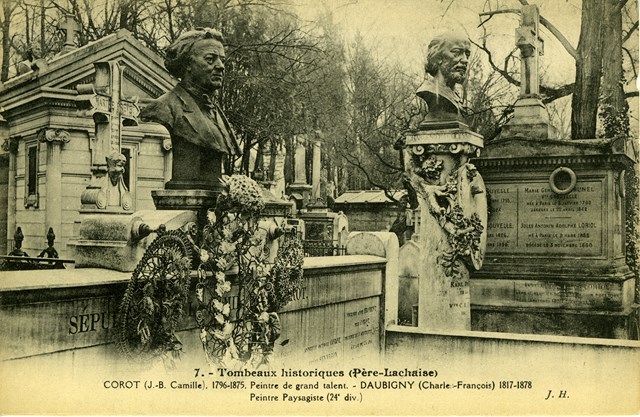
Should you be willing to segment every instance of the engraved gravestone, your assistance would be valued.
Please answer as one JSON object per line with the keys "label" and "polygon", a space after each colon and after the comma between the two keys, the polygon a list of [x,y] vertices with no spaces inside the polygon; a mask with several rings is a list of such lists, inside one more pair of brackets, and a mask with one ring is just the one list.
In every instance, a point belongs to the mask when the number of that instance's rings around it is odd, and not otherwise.
{"label": "engraved gravestone", "polygon": [[625,262],[625,208],[624,183],[625,171],[632,169],[633,159],[622,138],[607,140],[564,140],[550,139],[553,127],[548,125],[546,111],[540,101],[537,75],[540,44],[538,37],[539,16],[536,6],[524,6],[520,26],[516,32],[516,44],[521,51],[522,69],[522,90],[512,120],[503,130],[500,138],[490,143],[475,164],[485,179],[489,200],[486,261],[483,270],[474,272],[471,289],[472,327],[477,330],[570,335],[590,337],[625,338],[638,338],[638,306],[634,302],[635,278]]}
{"label": "engraved gravestone", "polygon": [[486,260],[484,270],[475,272],[471,290],[473,327],[480,330],[573,335],[591,337],[636,338],[637,309],[634,304],[635,278],[625,263],[624,218],[625,208],[624,175],[632,160],[610,141],[591,143],[587,141],[555,141],[542,148],[526,138],[494,142],[475,163],[484,176],[490,199]]}

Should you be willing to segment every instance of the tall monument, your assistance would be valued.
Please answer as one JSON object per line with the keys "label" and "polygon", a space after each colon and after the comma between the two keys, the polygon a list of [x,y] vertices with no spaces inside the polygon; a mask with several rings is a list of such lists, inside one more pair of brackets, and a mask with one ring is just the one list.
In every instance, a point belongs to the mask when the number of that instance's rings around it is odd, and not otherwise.
{"label": "tall monument", "polygon": [[481,268],[485,246],[487,217],[486,194],[482,178],[469,160],[478,154],[483,145],[483,138],[470,130],[464,122],[464,109],[455,90],[456,84],[461,84],[465,78],[470,50],[470,42],[458,34],[449,33],[438,36],[431,41],[425,67],[428,77],[416,94],[428,104],[429,113],[426,119],[417,129],[406,132],[404,142],[405,183],[419,206],[420,223],[417,227],[419,259],[418,274],[418,326],[435,330],[471,330],[469,270]]}
{"label": "tall monument", "polygon": [[636,279],[626,262],[626,180],[636,161],[628,138],[568,140],[555,139],[539,94],[538,62],[542,47],[538,32],[539,16],[535,5],[523,7],[521,23],[516,32],[516,46],[521,50],[522,86],[512,120],[504,127],[500,138],[489,143],[475,163],[484,176],[491,200],[487,234],[488,240],[486,262],[482,269],[473,274],[472,291],[473,330],[547,334],[587,337],[637,339],[640,319]]}
{"label": "tall monument", "polygon": [[539,58],[544,52],[544,43],[539,33],[540,17],[537,5],[525,5],[522,9],[520,26],[515,30],[516,45],[520,52],[521,71],[521,81],[519,98],[515,104],[513,118],[503,129],[501,133],[501,138],[514,137],[534,137],[540,139],[551,139],[557,137],[557,131],[549,122],[548,112],[541,99],[539,85]]}

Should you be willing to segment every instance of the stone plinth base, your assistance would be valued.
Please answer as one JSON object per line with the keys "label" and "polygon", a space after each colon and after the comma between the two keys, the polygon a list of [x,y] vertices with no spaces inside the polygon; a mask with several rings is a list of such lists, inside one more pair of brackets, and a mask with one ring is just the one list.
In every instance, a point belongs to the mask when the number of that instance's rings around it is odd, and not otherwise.
{"label": "stone plinth base", "polygon": [[623,311],[617,312],[605,312],[577,310],[542,309],[498,307],[472,306],[471,311],[472,330],[480,331],[531,334],[559,335],[597,338],[624,339],[638,340],[638,328],[640,321],[640,312],[638,304]]}
{"label": "stone plinth base", "polygon": [[471,292],[472,305],[476,307],[483,307],[542,308],[582,309],[602,311],[621,311],[633,305],[635,288],[635,279],[631,278],[614,279],[588,280],[581,277],[575,277],[571,280],[562,280],[541,277],[541,279],[472,279]]}
{"label": "stone plinth base", "polygon": [[126,272],[132,272],[142,257],[147,246],[156,236],[155,232],[142,238],[137,235],[140,225],[145,224],[152,230],[157,229],[160,224],[164,224],[169,230],[177,229],[190,222],[196,222],[195,211],[165,211],[143,210],[128,216],[91,215],[84,218],[80,224],[78,238],[69,243],[73,250],[76,268],[103,268]]}
{"label": "stone plinth base", "polygon": [[632,168],[632,161],[613,140],[569,141],[510,138],[488,144],[482,157],[473,161],[484,177],[490,199],[490,212],[487,231],[487,251],[483,268],[475,272],[471,281],[471,300],[477,330],[583,336],[627,338],[637,334],[626,329],[635,305],[636,280],[625,262],[625,222],[627,199],[624,192],[625,172]]}
{"label": "stone plinth base", "polygon": [[213,208],[220,192],[211,190],[182,190],[173,189],[169,190],[155,190],[151,192],[156,209],[161,210],[199,210]]}
{"label": "stone plinth base", "polygon": [[517,101],[514,107],[514,115],[510,122],[504,126],[500,135],[501,138],[518,137],[522,137],[538,139],[553,139],[558,137],[556,128],[550,124],[546,108],[539,98],[531,97],[527,98],[522,98]]}
{"label": "stone plinth base", "polygon": [[295,202],[297,210],[300,210],[306,207],[310,202],[310,198],[311,194],[312,186],[305,183],[292,183],[287,188],[287,192]]}
{"label": "stone plinth base", "polygon": [[452,146],[471,145],[481,149],[484,145],[484,141],[482,136],[466,128],[466,125],[454,122],[453,127],[449,127],[445,129],[435,129],[444,123],[432,122],[430,123],[422,124],[418,130],[407,132],[405,139],[405,146],[425,146],[429,145],[448,146]]}

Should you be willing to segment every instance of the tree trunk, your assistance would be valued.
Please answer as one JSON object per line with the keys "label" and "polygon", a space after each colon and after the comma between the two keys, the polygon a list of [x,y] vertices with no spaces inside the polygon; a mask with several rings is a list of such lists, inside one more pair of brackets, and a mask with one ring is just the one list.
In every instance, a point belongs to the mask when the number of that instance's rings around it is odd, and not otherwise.
{"label": "tree trunk", "polygon": [[2,62],[0,72],[0,81],[5,82],[8,78],[10,63],[10,50],[11,46],[10,29],[13,10],[11,0],[5,0],[2,4],[3,17],[2,24]]}
{"label": "tree trunk", "polygon": [[264,180],[266,179],[264,171],[264,141],[260,141],[257,147],[256,155],[253,167],[249,167],[249,173],[253,172],[253,178],[257,180]]}
{"label": "tree trunk", "polygon": [[250,174],[250,159],[252,143],[254,135],[248,132],[244,132],[244,137],[245,141],[244,141],[242,158],[241,167],[241,172],[239,173],[249,176]]}
{"label": "tree trunk", "polygon": [[602,96],[602,119],[605,137],[615,137],[622,134],[628,134],[629,121],[623,86],[622,29],[622,15],[621,10],[618,6],[619,0],[605,0],[605,24],[603,32],[604,45],[603,52],[601,98]]}
{"label": "tree trunk", "polygon": [[582,17],[580,38],[577,50],[576,67],[576,79],[572,101],[571,134],[573,139],[595,138],[601,73],[602,69],[602,45],[604,0],[582,0]]}
{"label": "tree trunk", "polygon": [[46,15],[45,2],[44,0],[40,0],[40,57],[46,57],[49,51],[48,51],[46,39],[46,18],[45,20]]}

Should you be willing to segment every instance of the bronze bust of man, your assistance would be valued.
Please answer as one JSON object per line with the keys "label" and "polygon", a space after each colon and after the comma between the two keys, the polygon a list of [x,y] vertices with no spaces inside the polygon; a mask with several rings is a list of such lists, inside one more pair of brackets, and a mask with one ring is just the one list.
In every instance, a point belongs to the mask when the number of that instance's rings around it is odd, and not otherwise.
{"label": "bronze bust of man", "polygon": [[222,111],[213,101],[213,93],[222,86],[225,54],[222,35],[219,31],[209,28],[198,28],[183,34],[166,49],[165,66],[172,75],[180,80],[174,89],[160,97],[141,111],[142,120],[160,123],[167,128],[171,136],[173,153],[172,178],[166,185],[166,189],[196,189],[215,190],[220,188],[220,178],[222,174],[222,165],[225,155],[239,155],[241,151],[233,131]]}
{"label": "bronze bust of man", "polygon": [[464,83],[466,76],[468,61],[470,54],[470,42],[466,37],[451,33],[447,33],[435,37],[429,44],[425,69],[430,76],[419,88],[416,94],[428,103],[429,111],[426,121],[448,121],[453,120],[464,121],[465,113],[459,97],[455,91],[455,85]]}

